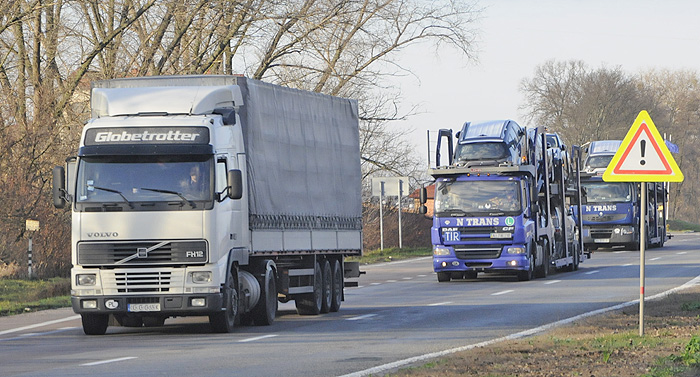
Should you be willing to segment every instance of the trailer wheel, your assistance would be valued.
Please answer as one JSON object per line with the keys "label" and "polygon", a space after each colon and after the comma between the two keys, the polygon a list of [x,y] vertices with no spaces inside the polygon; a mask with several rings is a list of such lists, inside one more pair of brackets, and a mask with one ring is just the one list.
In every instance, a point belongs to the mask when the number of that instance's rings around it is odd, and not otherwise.
{"label": "trailer wheel", "polygon": [[323,290],[322,300],[321,313],[329,313],[332,303],[333,288],[332,279],[332,272],[329,260],[325,260],[322,264],[322,276]]}
{"label": "trailer wheel", "polygon": [[84,333],[87,335],[104,335],[108,326],[109,322],[109,315],[105,314],[81,314],[82,325]]}
{"label": "trailer wheel", "polygon": [[294,301],[299,315],[317,315],[321,313],[323,297],[323,275],[320,264],[316,262],[314,270],[314,278],[313,293],[303,295]]}
{"label": "trailer wheel", "polygon": [[209,321],[213,331],[217,333],[228,333],[233,331],[235,326],[236,320],[238,313],[238,285],[237,280],[231,271],[229,271],[224,288],[224,302],[225,308],[220,312],[218,312],[209,316]]}
{"label": "trailer wheel", "polygon": [[449,282],[451,279],[451,273],[449,272],[437,272],[437,278],[438,282]]}
{"label": "trailer wheel", "polygon": [[339,260],[334,260],[332,268],[332,297],[330,309],[331,312],[335,312],[339,311],[343,297],[344,281],[343,270],[341,264]]}
{"label": "trailer wheel", "polygon": [[265,272],[264,281],[261,287],[262,291],[261,296],[252,313],[253,322],[259,326],[271,325],[274,321],[276,317],[276,313],[278,306],[277,296],[276,281],[274,270],[270,267],[268,267]]}

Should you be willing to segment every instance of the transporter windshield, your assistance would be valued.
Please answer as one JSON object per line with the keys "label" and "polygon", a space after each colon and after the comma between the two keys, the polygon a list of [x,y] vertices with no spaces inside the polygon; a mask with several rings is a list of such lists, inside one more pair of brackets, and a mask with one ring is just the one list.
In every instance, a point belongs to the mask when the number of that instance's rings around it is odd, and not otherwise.
{"label": "transporter windshield", "polygon": [[458,146],[456,160],[459,161],[469,161],[492,160],[500,160],[509,157],[509,152],[505,144],[501,142],[479,142],[477,143],[471,143],[463,144]]}
{"label": "transporter windshield", "polygon": [[494,181],[447,181],[437,182],[435,197],[435,211],[438,216],[472,216],[490,214],[516,215],[522,212],[521,195],[521,189],[518,181],[492,180]]}
{"label": "transporter windshield", "polygon": [[169,156],[165,155],[143,156],[127,155],[129,156],[111,156],[83,157],[79,163],[76,190],[76,204],[79,210],[92,211],[127,210],[191,210],[213,207],[214,190],[210,183],[213,179],[213,155]]}
{"label": "transporter windshield", "polygon": [[625,202],[630,202],[632,199],[631,184],[626,182],[589,182],[582,184],[587,202],[590,203],[602,203]]}

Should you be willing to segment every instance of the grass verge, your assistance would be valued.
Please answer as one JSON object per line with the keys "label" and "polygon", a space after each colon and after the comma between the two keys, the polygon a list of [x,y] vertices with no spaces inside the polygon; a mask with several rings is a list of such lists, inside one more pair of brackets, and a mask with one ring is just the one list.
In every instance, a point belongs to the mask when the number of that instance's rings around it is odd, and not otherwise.
{"label": "grass verge", "polygon": [[346,260],[350,261],[358,261],[362,264],[370,264],[384,262],[388,262],[432,255],[432,250],[430,247],[408,248],[385,248],[384,250],[376,249],[377,250],[364,251],[362,257],[351,257]]}
{"label": "grass verge", "polygon": [[64,307],[70,306],[70,278],[51,278],[53,279],[40,280],[0,279],[0,316],[4,316],[34,311]]}

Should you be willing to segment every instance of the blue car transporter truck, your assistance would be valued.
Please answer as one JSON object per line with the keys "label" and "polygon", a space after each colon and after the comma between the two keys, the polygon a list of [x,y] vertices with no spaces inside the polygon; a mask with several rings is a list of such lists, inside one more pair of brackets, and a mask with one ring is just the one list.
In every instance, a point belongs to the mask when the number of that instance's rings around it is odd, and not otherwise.
{"label": "blue car transporter truck", "polygon": [[[440,130],[437,149],[441,149],[443,138],[448,142],[449,162],[441,167],[439,151],[436,155],[436,168],[428,170],[435,179],[435,208],[431,233],[433,248],[433,266],[439,282],[446,282],[452,279],[474,279],[480,271],[514,274],[521,280],[547,276],[551,268],[576,270],[584,258],[579,224],[574,222],[570,205],[579,203],[581,194],[577,174],[565,179],[565,173],[553,174],[554,169],[563,169],[565,164],[553,158],[553,152],[547,148],[546,135],[543,129],[524,130],[513,121],[492,121],[481,123],[466,123],[457,136],[457,149],[453,151],[452,130]],[[502,154],[492,154],[479,158],[473,154],[463,159],[462,149],[467,148],[473,151],[489,149],[482,144],[498,144]],[[503,139],[508,127],[518,135],[508,140]],[[574,149],[576,172],[580,164],[580,151]]]}

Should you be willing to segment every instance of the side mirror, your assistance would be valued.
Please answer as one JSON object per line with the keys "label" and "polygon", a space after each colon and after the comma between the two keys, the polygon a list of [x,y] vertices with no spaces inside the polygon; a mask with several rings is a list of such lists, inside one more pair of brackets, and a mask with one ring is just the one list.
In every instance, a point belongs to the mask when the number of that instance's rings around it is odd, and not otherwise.
{"label": "side mirror", "polygon": [[421,205],[419,208],[419,214],[423,214],[423,215],[427,214],[427,207],[425,205]]}
{"label": "side mirror", "polygon": [[423,186],[420,190],[420,204],[424,205],[427,201],[427,189],[424,187]]}
{"label": "side mirror", "polygon": [[228,185],[228,198],[236,200],[242,198],[243,194],[243,183],[242,174],[241,170],[229,170],[227,174]]}
{"label": "side mirror", "polygon": [[66,203],[65,196],[64,197],[65,189],[65,171],[64,167],[60,166],[53,167],[53,188],[52,186],[53,203],[56,208],[64,208]]}

